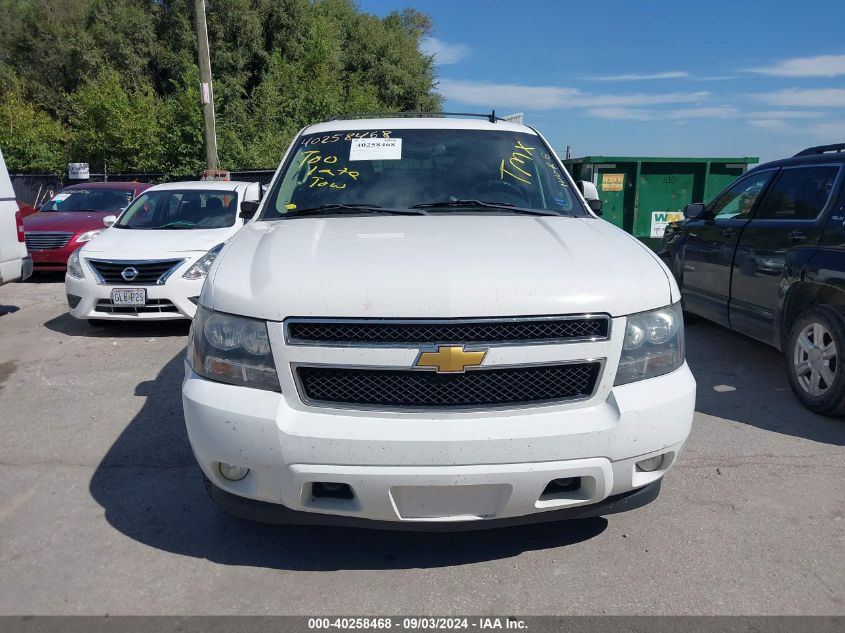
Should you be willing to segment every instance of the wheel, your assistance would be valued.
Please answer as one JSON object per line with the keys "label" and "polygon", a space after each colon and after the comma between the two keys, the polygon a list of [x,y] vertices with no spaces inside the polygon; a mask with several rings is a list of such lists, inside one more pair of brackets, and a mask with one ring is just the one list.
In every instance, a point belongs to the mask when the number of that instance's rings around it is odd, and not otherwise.
{"label": "wheel", "polygon": [[821,305],[810,308],[801,314],[791,328],[786,349],[787,372],[790,384],[798,400],[810,410],[823,415],[837,416],[845,414],[845,368],[840,368],[838,361],[839,349],[845,354],[845,311],[838,306]]}

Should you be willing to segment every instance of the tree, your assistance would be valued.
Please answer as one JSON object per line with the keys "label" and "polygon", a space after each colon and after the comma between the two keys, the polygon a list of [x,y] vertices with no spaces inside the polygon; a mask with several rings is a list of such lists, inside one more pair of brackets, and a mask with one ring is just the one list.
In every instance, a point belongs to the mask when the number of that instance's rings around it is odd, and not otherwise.
{"label": "tree", "polygon": [[163,138],[161,124],[161,100],[146,83],[140,83],[136,89],[126,89],[122,75],[113,70],[102,72],[99,78],[86,80],[84,84],[69,97],[70,111],[70,123],[74,131],[70,151],[74,161],[87,162],[97,169],[101,169],[107,164],[110,171],[160,171],[162,164],[162,148]]}
{"label": "tree", "polygon": [[[50,164],[71,160],[87,161],[97,170],[107,161],[110,170],[150,170],[182,175],[196,174],[204,164],[192,0],[0,0],[0,9],[7,17],[0,25],[0,93],[15,88],[18,101],[31,109],[33,125],[52,125],[50,138],[64,139],[36,150],[51,152]],[[381,18],[360,11],[352,0],[208,0],[208,19],[220,159],[227,169],[275,167],[298,128],[338,113],[368,111],[440,110],[433,60],[420,51],[420,40],[432,30],[429,17],[410,9]]]}
{"label": "tree", "polygon": [[44,112],[38,110],[23,99],[19,87],[13,85],[0,94],[0,143],[9,171],[20,171],[58,173],[64,169],[66,161],[66,148],[69,137],[68,130]]}

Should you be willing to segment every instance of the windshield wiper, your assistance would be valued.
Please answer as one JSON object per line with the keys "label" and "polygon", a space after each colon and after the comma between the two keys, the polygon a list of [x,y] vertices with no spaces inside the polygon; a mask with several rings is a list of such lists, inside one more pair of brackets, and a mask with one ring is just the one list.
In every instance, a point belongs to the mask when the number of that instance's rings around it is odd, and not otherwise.
{"label": "windshield wiper", "polygon": [[166,223],[157,227],[149,227],[149,228],[169,230],[179,230],[192,229],[196,227],[196,225],[194,222],[183,220],[176,220]]}
{"label": "windshield wiper", "polygon": [[326,214],[359,214],[363,213],[372,214],[399,215],[425,215],[424,211],[409,209],[393,209],[383,208],[378,205],[361,203],[345,204],[335,203],[333,204],[324,204],[313,207],[291,210],[274,219],[297,217]]}
{"label": "windshield wiper", "polygon": [[435,211],[440,208],[446,209],[455,208],[472,208],[491,209],[505,211],[512,213],[539,216],[560,216],[561,214],[551,211],[523,208],[507,202],[487,202],[475,199],[459,199],[446,201],[416,204],[411,207],[413,209],[423,209]]}

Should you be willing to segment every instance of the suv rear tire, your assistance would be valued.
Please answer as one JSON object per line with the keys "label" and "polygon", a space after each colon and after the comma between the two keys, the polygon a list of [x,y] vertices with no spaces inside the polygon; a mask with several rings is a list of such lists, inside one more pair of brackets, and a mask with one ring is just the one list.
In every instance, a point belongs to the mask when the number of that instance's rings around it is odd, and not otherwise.
{"label": "suv rear tire", "polygon": [[841,351],[845,361],[845,310],[837,306],[819,305],[805,310],[792,325],[785,350],[787,370],[790,385],[799,401],[807,408],[820,415],[837,416],[845,415],[845,366],[840,366],[838,355]]}

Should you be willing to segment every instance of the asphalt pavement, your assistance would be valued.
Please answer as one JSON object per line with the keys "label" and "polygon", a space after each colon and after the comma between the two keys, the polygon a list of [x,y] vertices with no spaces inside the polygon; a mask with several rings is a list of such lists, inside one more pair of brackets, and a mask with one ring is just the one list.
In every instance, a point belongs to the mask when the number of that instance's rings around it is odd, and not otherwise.
{"label": "asphalt pavement", "polygon": [[185,433],[179,396],[188,323],[140,324],[94,327],[68,316],[61,277],[42,277],[0,288],[0,614],[297,614],[301,615],[460,614],[530,615],[535,614],[845,614],[845,419],[822,418],[802,409],[789,390],[782,356],[771,348],[702,321],[687,323],[687,358],[699,384],[694,430],[679,462],[667,476],[660,498],[642,509],[605,518],[477,532],[416,534],[333,528],[280,527],[246,523],[221,514],[206,497]]}

